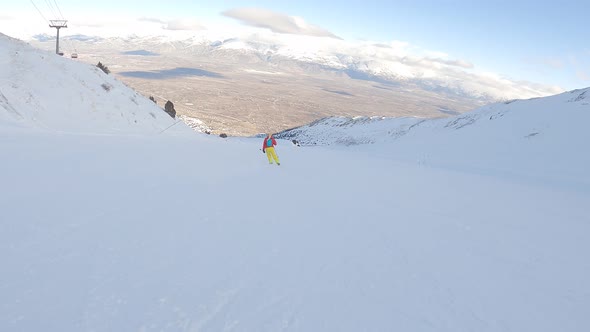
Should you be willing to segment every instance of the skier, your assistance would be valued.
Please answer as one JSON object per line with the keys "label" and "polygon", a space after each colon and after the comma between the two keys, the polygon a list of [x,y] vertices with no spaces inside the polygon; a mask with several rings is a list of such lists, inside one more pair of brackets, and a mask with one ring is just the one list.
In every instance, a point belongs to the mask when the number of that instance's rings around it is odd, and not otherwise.
{"label": "skier", "polygon": [[263,142],[262,152],[267,154],[267,159],[268,157],[269,164],[273,164],[273,158],[277,165],[280,165],[279,159],[276,153],[274,148],[277,144],[271,133],[269,133],[265,138]]}

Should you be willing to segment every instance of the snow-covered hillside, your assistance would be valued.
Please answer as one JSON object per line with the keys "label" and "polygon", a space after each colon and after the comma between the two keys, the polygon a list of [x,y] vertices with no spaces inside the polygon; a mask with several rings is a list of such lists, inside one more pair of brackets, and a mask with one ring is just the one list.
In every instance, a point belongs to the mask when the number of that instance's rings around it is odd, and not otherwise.
{"label": "snow-covered hillside", "polygon": [[[282,166],[269,165],[258,138],[219,138],[174,128],[176,135],[152,135],[163,126],[175,123],[164,113],[147,125],[129,115],[91,118],[94,100],[96,114],[110,114],[113,104],[103,105],[100,98],[87,97],[87,91],[100,91],[101,78],[114,87],[105,96],[124,88],[98,72],[67,83],[70,100],[85,110],[79,115],[69,108],[47,107],[41,112],[32,106],[60,100],[21,79],[32,76],[6,67],[13,58],[20,67],[19,57],[1,55],[0,70],[17,74],[2,77],[2,93],[7,97],[0,111],[0,268],[0,331],[108,332],[113,331],[430,331],[434,332],[493,331],[577,332],[590,330],[590,262],[585,258],[590,250],[590,162],[585,144],[589,142],[587,90],[549,98],[494,106],[449,120],[423,121],[413,119],[395,120],[388,136],[377,141],[379,121],[371,121],[355,129],[378,143],[349,146],[337,145],[298,147],[282,139],[277,147]],[[75,76],[79,72],[58,58],[49,62]],[[16,103],[12,95],[28,90],[30,103]],[[106,135],[88,135],[85,130],[110,133]],[[138,105],[136,117],[147,111]],[[49,130],[30,125],[40,123]]]}
{"label": "snow-covered hillside", "polygon": [[287,130],[276,134],[276,138],[287,139],[294,139],[304,146],[327,145],[344,145],[346,146],[390,141],[404,135],[412,128],[418,124],[427,120],[419,118],[396,118],[374,117],[356,117],[352,118],[340,117],[328,117],[313,122],[307,125]]}
{"label": "snow-covered hillside", "polygon": [[149,100],[95,67],[75,62],[46,51],[38,50],[25,43],[0,34],[0,122],[4,127],[9,123],[13,126],[29,126],[57,131],[85,133],[158,133],[175,122],[159,107]]}
{"label": "snow-covered hillside", "polygon": [[403,118],[331,118],[323,119],[309,125],[279,133],[277,137],[297,140],[303,145],[354,145],[374,143],[369,147],[359,147],[358,150],[371,151],[381,154],[387,153],[389,157],[399,160],[414,160],[420,163],[484,173],[492,172],[521,177],[534,177],[541,181],[568,182],[589,185],[586,178],[587,167],[590,163],[590,154],[585,153],[590,136],[587,126],[590,121],[590,87],[549,97],[526,100],[519,100],[489,105],[468,113],[450,118],[438,119]]}
{"label": "snow-covered hillside", "polygon": [[[572,91],[545,98],[537,98],[529,100],[516,100],[489,105],[463,115],[450,118],[436,119],[408,118],[362,117],[351,118],[339,117],[324,118],[307,125],[285,131],[277,134],[278,138],[295,139],[305,145],[352,145],[391,142],[404,136],[409,133],[433,131],[441,131],[443,136],[468,126],[473,126],[477,128],[488,127],[492,129],[482,134],[493,136],[503,136],[507,134],[529,138],[543,134],[544,128],[553,127],[565,128],[569,126],[576,127],[575,132],[583,132],[582,128],[583,122],[572,123],[571,118],[585,118],[590,116],[588,109],[590,102],[590,88]],[[564,139],[568,138],[557,135],[555,139]]]}

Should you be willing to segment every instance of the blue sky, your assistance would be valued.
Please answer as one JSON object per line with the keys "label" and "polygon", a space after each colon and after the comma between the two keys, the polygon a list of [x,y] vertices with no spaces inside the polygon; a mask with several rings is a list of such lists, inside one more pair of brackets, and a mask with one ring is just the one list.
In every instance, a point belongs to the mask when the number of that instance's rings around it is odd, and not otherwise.
{"label": "blue sky", "polygon": [[[218,2],[204,1],[124,1],[104,0],[94,3],[66,0],[33,0],[48,19],[52,15],[46,3],[57,3],[66,18],[81,12],[105,12],[164,19],[185,18],[214,21],[229,24],[240,24],[236,20],[220,13],[236,8],[255,7],[302,18],[308,23],[320,27],[345,40],[369,40],[378,42],[403,41],[421,48],[446,53],[452,58],[468,61],[478,70],[492,72],[517,81],[524,80],[549,85],[556,85],[567,90],[590,86],[590,45],[587,29],[590,12],[590,1],[573,0],[566,3],[521,0],[509,1],[468,1],[464,0],[446,1],[355,1],[312,1],[308,0],[288,1],[242,1],[238,0]],[[39,14],[29,0],[17,2],[2,0],[5,14],[0,13],[0,18],[10,16],[11,12],[25,12],[39,20]]]}

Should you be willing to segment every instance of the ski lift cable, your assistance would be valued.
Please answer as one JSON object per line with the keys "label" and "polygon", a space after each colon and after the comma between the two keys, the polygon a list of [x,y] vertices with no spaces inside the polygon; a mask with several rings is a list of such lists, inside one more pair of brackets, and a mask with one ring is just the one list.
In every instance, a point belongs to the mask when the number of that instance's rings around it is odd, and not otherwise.
{"label": "ski lift cable", "polygon": [[172,127],[181,122],[183,121],[179,119],[178,120],[174,122],[174,123],[163,130],[158,134],[158,135],[163,133]]}
{"label": "ski lift cable", "polygon": [[49,10],[51,14],[54,19],[58,18],[53,7],[53,6],[49,0],[45,0],[46,5]]}
{"label": "ski lift cable", "polygon": [[53,0],[58,11],[62,19],[65,20],[65,18],[61,11],[57,2],[57,0]]}
{"label": "ski lift cable", "polygon": [[[58,0],[53,0],[53,2],[55,6],[51,3],[52,0],[46,0],[50,6],[58,11],[62,20],[66,21],[65,17],[62,12],[57,1]],[[65,41],[64,42],[70,50],[71,53],[73,49],[73,53],[77,54],[77,50],[73,45],[72,41],[68,38],[65,35],[63,39]]]}
{"label": "ski lift cable", "polygon": [[49,14],[54,21],[57,17],[56,18],[55,13],[52,9],[50,4],[48,0],[45,0],[45,6],[49,12]]}
{"label": "ski lift cable", "polygon": [[49,26],[50,23],[49,22],[42,13],[37,6],[33,1],[34,0],[30,0],[30,1],[39,13],[43,19]]}
{"label": "ski lift cable", "polygon": [[[63,39],[66,40],[67,43],[71,50],[72,48],[77,56],[77,49],[74,45],[74,43],[71,39],[67,38]],[[53,0],[58,11],[63,20],[66,20],[65,17],[62,12],[57,0]]]}
{"label": "ski lift cable", "polygon": [[[43,13],[35,3],[33,0],[30,0],[31,4],[33,5],[40,15],[45,22],[49,25],[51,25],[51,24],[43,14]],[[64,42],[68,45],[70,49],[74,49],[74,52],[77,53],[77,48],[73,47],[72,43],[68,38],[64,38]],[[53,0],[55,3],[57,7],[61,17],[65,22],[65,18],[62,13],[61,10],[57,4],[56,0]],[[49,4],[48,0],[44,0],[50,9]]]}

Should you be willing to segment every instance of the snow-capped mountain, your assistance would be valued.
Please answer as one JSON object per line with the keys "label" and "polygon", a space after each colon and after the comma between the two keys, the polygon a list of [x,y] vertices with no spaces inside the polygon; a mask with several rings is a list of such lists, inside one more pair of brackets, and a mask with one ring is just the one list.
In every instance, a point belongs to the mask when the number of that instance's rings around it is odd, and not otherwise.
{"label": "snow-capped mountain", "polygon": [[[32,127],[61,132],[94,133],[159,133],[176,122],[159,107],[149,100],[94,66],[80,63],[58,56],[53,53],[36,49],[25,43],[0,34],[0,122],[2,126]],[[179,124],[173,130],[183,130],[184,124]]]}
{"label": "snow-capped mountain", "polygon": [[[303,70],[310,73],[321,71],[330,71],[355,79],[365,80],[385,84],[402,84],[412,88],[436,91],[441,94],[467,97],[486,102],[522,98],[545,96],[561,92],[560,88],[543,86],[531,83],[515,82],[505,79],[475,72],[471,64],[458,60],[410,55],[403,47],[396,44],[384,44],[369,42],[350,42],[329,38],[320,38],[304,36],[280,36],[262,33],[240,36],[226,36],[221,38],[205,33],[197,33],[190,35],[144,36],[111,37],[107,38],[75,36],[62,38],[73,48],[90,50],[99,48],[105,50],[146,50],[154,53],[192,58],[198,56],[230,63],[250,64],[254,63],[267,65],[286,70]],[[45,42],[51,39],[50,35],[36,35],[35,40]]]}

